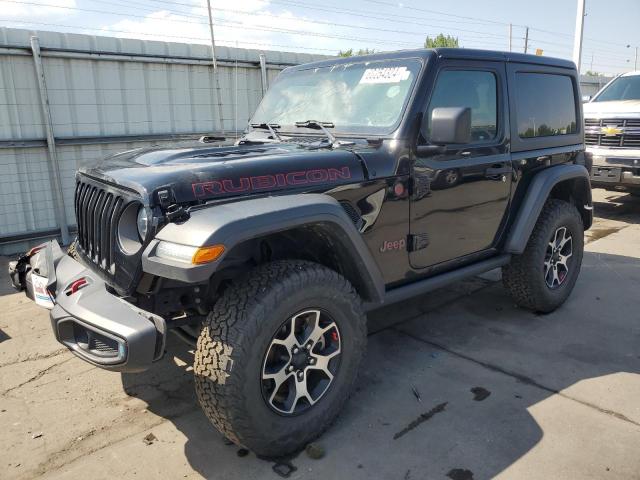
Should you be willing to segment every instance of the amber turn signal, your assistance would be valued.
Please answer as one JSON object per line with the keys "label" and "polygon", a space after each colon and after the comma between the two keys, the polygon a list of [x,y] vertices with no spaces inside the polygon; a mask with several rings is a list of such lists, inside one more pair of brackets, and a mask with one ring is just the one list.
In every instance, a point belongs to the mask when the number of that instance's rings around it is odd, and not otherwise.
{"label": "amber turn signal", "polygon": [[203,264],[212,262],[218,259],[223,253],[225,249],[223,245],[212,245],[214,246],[199,247],[194,254],[192,258],[192,264]]}

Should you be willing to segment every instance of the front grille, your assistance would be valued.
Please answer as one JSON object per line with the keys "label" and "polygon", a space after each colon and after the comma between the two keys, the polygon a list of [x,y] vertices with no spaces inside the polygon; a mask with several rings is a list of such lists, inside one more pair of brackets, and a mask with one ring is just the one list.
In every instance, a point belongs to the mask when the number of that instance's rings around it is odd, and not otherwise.
{"label": "front grille", "polygon": [[75,208],[78,231],[78,246],[82,253],[105,272],[111,275],[115,275],[115,244],[117,224],[124,202],[123,197],[91,184],[80,181],[76,183],[75,199]]}
{"label": "front grille", "polygon": [[[585,119],[585,144],[591,146],[599,146],[613,148],[640,148],[640,119],[604,118],[606,119]],[[622,134],[608,135],[601,132],[603,127],[614,127],[622,130]]]}

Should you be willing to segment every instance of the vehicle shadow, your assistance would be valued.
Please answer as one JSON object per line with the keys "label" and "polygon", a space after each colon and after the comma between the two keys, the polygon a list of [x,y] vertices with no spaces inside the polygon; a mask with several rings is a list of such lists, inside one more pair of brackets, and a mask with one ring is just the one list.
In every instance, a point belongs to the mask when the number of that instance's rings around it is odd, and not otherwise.
{"label": "vehicle shadow", "polygon": [[[624,410],[634,401],[622,390],[590,399],[586,385],[620,374],[640,372],[640,331],[633,305],[618,300],[633,297],[640,286],[640,259],[613,255],[587,253],[577,288],[564,306],[550,315],[538,315],[516,308],[499,283],[492,281],[435,307],[430,299],[446,295],[446,289],[370,314],[370,323],[384,326],[370,335],[368,353],[356,391],[335,425],[318,441],[328,449],[325,459],[311,461],[305,454],[289,460],[298,468],[297,478],[434,478],[473,479],[490,478],[519,463],[549,433],[531,412],[547,401],[569,402],[569,411],[582,410],[623,428],[640,426],[637,412]],[[149,410],[168,419],[186,436],[185,455],[192,468],[206,478],[259,478],[278,461],[259,460],[252,455],[240,459],[237,446],[227,445],[200,410],[195,397],[192,374],[188,367],[194,358],[190,347],[176,339],[169,339],[166,357],[147,373],[121,375],[125,392],[146,401]],[[592,441],[585,441],[584,450],[588,452]],[[595,463],[600,452],[594,449]]]}
{"label": "vehicle shadow", "polygon": [[0,330],[0,343],[1,343],[6,340],[10,339],[11,337],[7,334],[1,329]]}
{"label": "vehicle shadow", "polygon": [[595,198],[593,204],[595,213],[598,217],[609,220],[621,220],[630,223],[640,223],[640,196],[635,196],[629,193],[613,191],[606,191],[602,190],[603,194],[603,200],[598,202]]}

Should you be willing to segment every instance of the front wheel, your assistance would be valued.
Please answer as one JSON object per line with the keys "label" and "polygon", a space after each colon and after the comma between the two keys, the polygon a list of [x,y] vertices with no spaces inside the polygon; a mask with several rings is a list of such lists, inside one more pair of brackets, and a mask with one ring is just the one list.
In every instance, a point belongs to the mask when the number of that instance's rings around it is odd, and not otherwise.
{"label": "front wheel", "polygon": [[296,260],[275,262],[258,267],[226,290],[217,302],[207,319],[198,340],[194,366],[196,391],[200,403],[207,417],[220,432],[236,444],[247,447],[259,455],[271,457],[286,455],[302,448],[326,429],[337,416],[352,390],[363,355],[366,341],[366,322],[359,297],[348,281],[334,271],[314,263]]}
{"label": "front wheel", "polygon": [[538,312],[547,313],[556,309],[564,302],[571,292],[578,277],[582,261],[584,245],[584,229],[581,217],[575,206],[558,199],[549,199],[540,215],[524,251],[521,255],[514,255],[510,263],[503,268],[503,284],[519,306]]}

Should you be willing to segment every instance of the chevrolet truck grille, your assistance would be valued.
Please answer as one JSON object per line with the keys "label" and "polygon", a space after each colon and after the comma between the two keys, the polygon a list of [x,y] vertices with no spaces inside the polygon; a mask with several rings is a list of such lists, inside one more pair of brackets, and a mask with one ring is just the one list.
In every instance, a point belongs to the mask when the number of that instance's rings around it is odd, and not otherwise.
{"label": "chevrolet truck grille", "polygon": [[613,148],[629,148],[640,149],[640,119],[628,119],[616,118],[606,119],[585,119],[585,144],[589,146],[599,146]]}
{"label": "chevrolet truck grille", "polygon": [[121,196],[107,191],[98,186],[78,181],[76,185],[75,196],[75,208],[78,231],[78,246],[84,255],[109,275],[115,275],[115,254],[114,256],[117,223],[123,206],[124,200]]}

